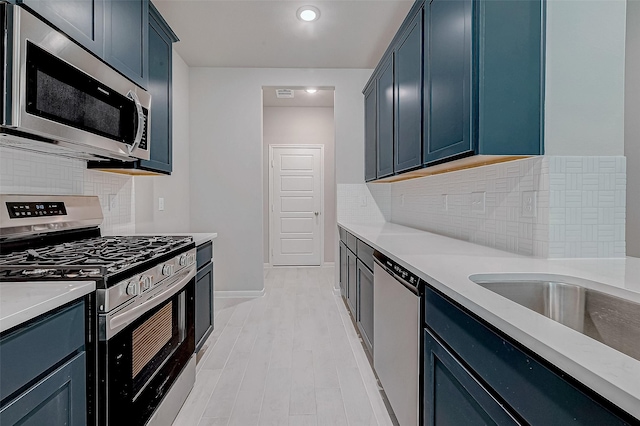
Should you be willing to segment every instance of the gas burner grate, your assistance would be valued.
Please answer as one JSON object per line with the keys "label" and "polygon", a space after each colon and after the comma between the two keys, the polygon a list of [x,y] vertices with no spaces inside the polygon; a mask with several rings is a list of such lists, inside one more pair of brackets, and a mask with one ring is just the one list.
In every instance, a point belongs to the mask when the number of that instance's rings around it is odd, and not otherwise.
{"label": "gas burner grate", "polygon": [[171,236],[151,237],[131,236],[129,237],[101,237],[68,242],[6,254],[0,254],[0,276],[22,276],[26,278],[57,277],[70,278],[99,276],[113,273],[124,270],[140,262],[148,260],[170,251],[175,247],[192,241],[190,237],[175,237]]}

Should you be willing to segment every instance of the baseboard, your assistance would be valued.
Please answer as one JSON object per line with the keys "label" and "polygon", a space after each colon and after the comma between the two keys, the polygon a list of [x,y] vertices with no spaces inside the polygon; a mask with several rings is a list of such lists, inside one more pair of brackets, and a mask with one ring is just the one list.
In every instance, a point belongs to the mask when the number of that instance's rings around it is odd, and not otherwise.
{"label": "baseboard", "polygon": [[271,269],[272,267],[273,266],[269,263],[264,263],[263,265],[264,269]]}
{"label": "baseboard", "polygon": [[218,298],[222,299],[227,298],[256,298],[263,297],[265,293],[265,289],[260,290],[248,291],[214,291],[214,298]]}
{"label": "baseboard", "polygon": [[334,288],[333,291],[334,295],[339,296],[341,296],[341,289],[339,288]]}
{"label": "baseboard", "polygon": [[324,262],[323,267],[326,268],[333,267],[335,266],[335,262]]}

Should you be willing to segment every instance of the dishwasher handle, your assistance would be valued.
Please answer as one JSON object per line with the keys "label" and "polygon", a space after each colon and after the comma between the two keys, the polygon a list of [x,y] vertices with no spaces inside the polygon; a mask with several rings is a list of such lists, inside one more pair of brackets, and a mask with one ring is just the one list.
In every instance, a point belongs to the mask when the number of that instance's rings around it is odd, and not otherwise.
{"label": "dishwasher handle", "polygon": [[385,255],[375,250],[374,255],[374,261],[395,279],[405,287],[417,296],[421,296],[419,291],[421,279],[403,266],[392,260]]}

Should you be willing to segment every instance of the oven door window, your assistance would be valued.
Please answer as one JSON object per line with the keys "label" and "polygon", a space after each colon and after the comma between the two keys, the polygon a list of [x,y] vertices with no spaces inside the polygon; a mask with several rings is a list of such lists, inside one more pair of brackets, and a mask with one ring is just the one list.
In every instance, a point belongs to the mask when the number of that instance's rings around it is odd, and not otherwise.
{"label": "oven door window", "polygon": [[137,116],[134,102],[121,94],[113,91],[88,75],[30,42],[27,42],[27,60],[26,109],[28,113],[130,145],[134,142]]}

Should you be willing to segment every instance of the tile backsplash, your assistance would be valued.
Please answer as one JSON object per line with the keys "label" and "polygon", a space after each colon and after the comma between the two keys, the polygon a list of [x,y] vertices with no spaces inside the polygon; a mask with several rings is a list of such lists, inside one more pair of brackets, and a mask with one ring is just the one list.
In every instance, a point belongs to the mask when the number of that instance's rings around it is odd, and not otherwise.
{"label": "tile backsplash", "polygon": [[1,147],[0,152],[0,193],[9,194],[68,195],[95,195],[99,197],[104,217],[101,229],[103,234],[108,235],[135,232],[134,181],[131,176],[121,175],[87,170],[85,161]]}
{"label": "tile backsplash", "polygon": [[391,217],[391,186],[387,184],[373,184],[369,185],[359,184],[338,184],[336,193],[337,201],[337,220],[341,222],[351,222],[353,221],[369,223],[390,221]]}
{"label": "tile backsplash", "polygon": [[[383,220],[525,255],[554,258],[587,257],[623,257],[625,253],[626,162],[624,157],[555,157],[541,156],[386,184],[339,185],[338,198],[338,219],[345,221],[362,221]],[[372,200],[377,206],[370,206]]]}

